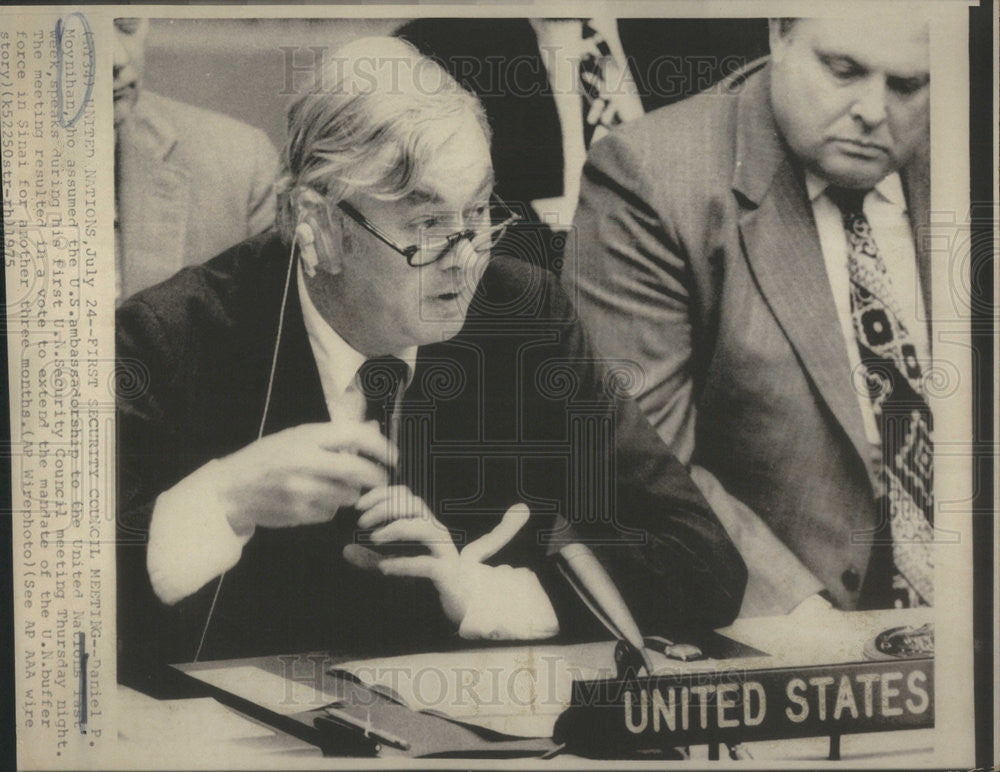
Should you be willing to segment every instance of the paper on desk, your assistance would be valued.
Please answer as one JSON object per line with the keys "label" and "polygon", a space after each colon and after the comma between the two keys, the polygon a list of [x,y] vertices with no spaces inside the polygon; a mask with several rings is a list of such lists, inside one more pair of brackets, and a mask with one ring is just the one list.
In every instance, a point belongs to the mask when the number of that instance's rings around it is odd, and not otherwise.
{"label": "paper on desk", "polygon": [[272,735],[273,731],[238,715],[211,698],[201,698],[181,700],[156,700],[121,686],[118,691],[119,733],[122,739],[138,742],[154,739],[158,742],[170,737],[189,737],[210,734],[215,740],[239,737],[261,737]]}
{"label": "paper on desk", "polygon": [[334,671],[346,671],[370,688],[393,697],[413,710],[434,712],[469,724],[520,737],[550,737],[559,714],[569,706],[573,680],[614,677],[613,642],[569,646],[522,646],[415,655],[340,663]]}
{"label": "paper on desk", "polygon": [[277,675],[253,666],[202,669],[191,674],[198,679],[281,715],[287,715],[321,707],[332,702],[333,698],[315,689],[310,684]]}
{"label": "paper on desk", "polygon": [[273,730],[236,713],[210,698],[174,700],[156,700],[124,687],[119,687],[117,697],[119,737],[114,749],[120,756],[122,768],[154,768],[162,766],[164,758],[179,767],[191,769],[217,769],[241,762],[247,768],[266,753],[282,752],[289,744]]}
{"label": "paper on desk", "polygon": [[889,628],[908,624],[917,626],[933,620],[933,608],[900,609],[846,612],[830,608],[812,606],[799,609],[785,616],[737,619],[732,625],[718,632],[768,652],[771,656],[769,664],[752,665],[762,667],[798,666],[864,660],[864,645],[878,633]]}

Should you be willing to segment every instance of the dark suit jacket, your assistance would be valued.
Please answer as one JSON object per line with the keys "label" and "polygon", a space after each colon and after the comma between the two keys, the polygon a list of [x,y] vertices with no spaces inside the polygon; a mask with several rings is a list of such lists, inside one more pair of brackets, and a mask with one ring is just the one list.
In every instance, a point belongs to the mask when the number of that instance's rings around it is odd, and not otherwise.
{"label": "dark suit jacket", "polygon": [[121,299],[172,276],[183,266],[199,263],[271,225],[275,216],[274,184],[278,161],[276,152],[264,132],[225,115],[189,105],[147,91],[142,93],[131,116],[119,130],[117,181],[123,262]]}
{"label": "dark suit jacket", "polygon": [[[463,330],[449,342],[421,347],[416,373],[401,408],[415,450],[403,461],[404,479],[453,531],[460,545],[493,528],[510,505],[523,500],[534,513],[527,527],[493,561],[534,568],[549,591],[564,631],[594,632],[545,559],[546,535],[557,515],[595,520],[576,527],[580,536],[590,539],[649,633],[683,622],[717,627],[735,617],[745,580],[744,565],[700,494],[631,401],[609,397],[607,376],[593,356],[568,303],[552,277],[519,261],[496,259],[487,270]],[[255,440],[264,402],[288,257],[287,248],[271,230],[128,300],[117,312],[118,365],[140,375],[141,386],[119,399],[119,625],[125,669],[135,660],[191,661],[216,582],[168,609],[153,596],[145,567],[145,540],[155,496],[210,460],[231,453]],[[328,524],[286,529],[257,529],[238,564],[225,578],[201,659],[326,649],[367,652],[438,647],[453,639],[430,585],[357,572],[341,558],[341,547],[352,538],[357,513],[341,512]],[[292,280],[265,432],[329,418]]]}
{"label": "dark suit jacket", "polygon": [[[655,112],[625,126],[594,147],[587,163],[577,217],[579,253],[568,257],[563,279],[600,353],[636,360],[647,377],[638,398],[646,415],[682,460],[693,463],[693,473],[746,559],[750,572],[746,613],[785,613],[807,596],[825,587],[848,610],[869,602],[862,594],[872,548],[864,537],[876,526],[879,454],[867,440],[802,171],[786,151],[770,110],[768,66],[761,60],[719,89]],[[910,216],[915,227],[926,220],[927,178],[924,165],[904,172]],[[916,241],[926,309],[930,306],[927,256]]]}

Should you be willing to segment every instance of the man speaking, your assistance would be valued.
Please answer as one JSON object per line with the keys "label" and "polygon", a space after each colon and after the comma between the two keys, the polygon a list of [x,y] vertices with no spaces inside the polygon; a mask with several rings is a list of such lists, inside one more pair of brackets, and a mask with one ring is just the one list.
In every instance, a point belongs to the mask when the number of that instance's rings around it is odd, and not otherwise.
{"label": "man speaking", "polygon": [[686,463],[745,558],[750,572],[744,613],[785,613],[819,593],[845,609],[933,603],[931,452],[928,398],[930,271],[918,232],[927,215],[927,155],[929,115],[928,30],[919,20],[858,15],[850,19],[775,19],[770,22],[771,59],[755,62],[722,86],[629,124],[595,147],[585,168],[577,220],[579,251],[563,274],[600,354],[636,360],[646,376],[637,400],[660,434]]}
{"label": "man speaking", "polygon": [[332,56],[313,89],[289,109],[279,226],[126,301],[117,318],[119,368],[133,376],[135,388],[119,395],[119,618],[123,665],[328,649],[354,652],[406,650],[445,643],[451,638],[541,638],[573,630],[581,612],[544,555],[569,539],[589,542],[647,630],[726,623],[737,613],[745,577],[743,564],[696,488],[629,399],[621,378],[593,357],[566,299],[550,276],[502,253],[510,212],[494,197],[487,128],[479,102],[438,67],[399,39],[369,38],[350,43]]}

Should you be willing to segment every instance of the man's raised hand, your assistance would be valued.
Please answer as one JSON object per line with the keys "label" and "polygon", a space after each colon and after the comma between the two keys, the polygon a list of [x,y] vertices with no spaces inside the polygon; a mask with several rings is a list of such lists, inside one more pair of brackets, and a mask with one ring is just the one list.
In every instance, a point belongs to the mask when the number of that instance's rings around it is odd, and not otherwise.
{"label": "man's raised hand", "polygon": [[363,490],[385,486],[388,469],[395,466],[399,453],[373,422],[330,422],[300,425],[259,439],[218,461],[219,494],[229,522],[237,534],[245,534],[256,526],[277,528],[313,524],[331,520],[339,507],[354,505]]}

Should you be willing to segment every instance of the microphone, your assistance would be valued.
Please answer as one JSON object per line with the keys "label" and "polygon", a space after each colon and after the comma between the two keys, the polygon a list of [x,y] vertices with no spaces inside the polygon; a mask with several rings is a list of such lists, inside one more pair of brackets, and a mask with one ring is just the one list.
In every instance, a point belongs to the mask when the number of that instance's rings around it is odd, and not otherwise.
{"label": "microphone", "polygon": [[294,236],[295,242],[299,247],[299,251],[303,271],[311,278],[315,276],[319,261],[315,246],[315,236],[313,228],[308,219],[303,219],[297,224]]}
{"label": "microphone", "polygon": [[591,550],[582,543],[574,542],[562,546],[557,553],[557,568],[594,615],[616,638],[627,643],[633,650],[634,656],[640,659],[647,674],[652,674],[653,667],[645,649],[643,637],[624,599],[611,578]]}

